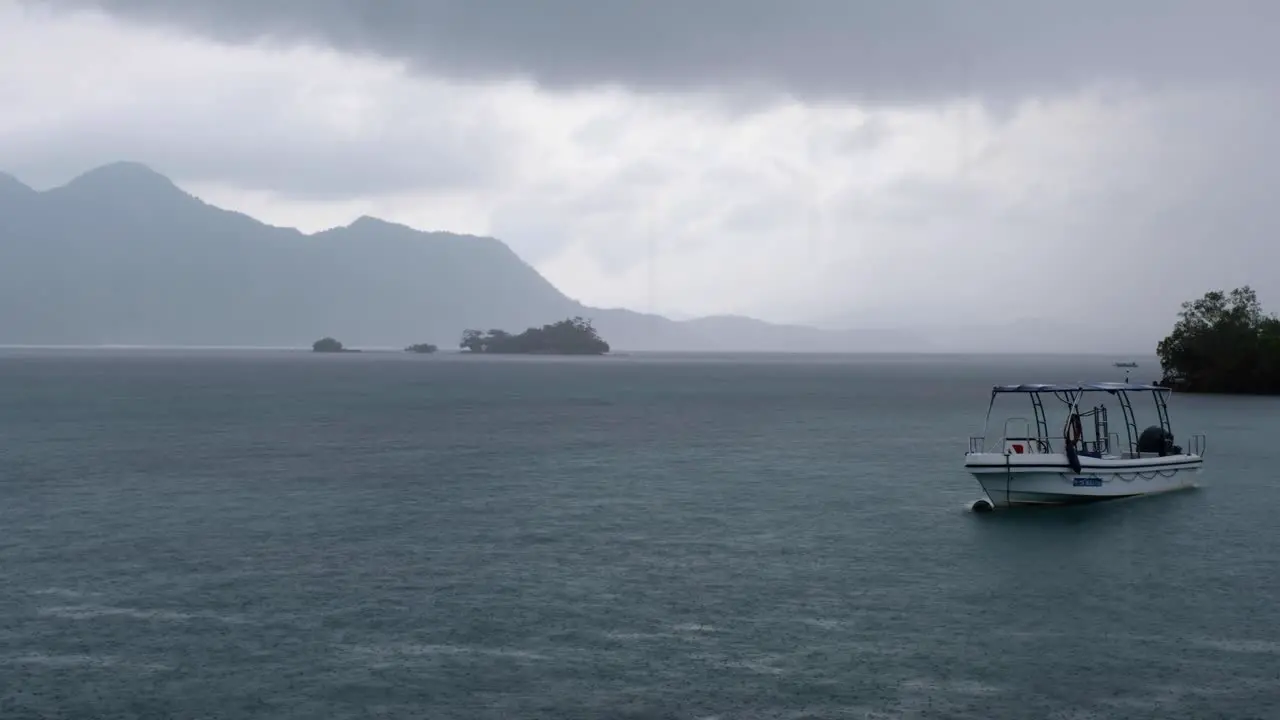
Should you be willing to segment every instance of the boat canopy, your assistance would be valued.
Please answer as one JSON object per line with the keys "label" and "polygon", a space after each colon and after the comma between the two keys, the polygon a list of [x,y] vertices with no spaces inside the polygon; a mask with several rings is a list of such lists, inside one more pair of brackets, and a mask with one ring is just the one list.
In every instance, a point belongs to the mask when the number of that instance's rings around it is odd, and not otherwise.
{"label": "boat canopy", "polygon": [[999,385],[993,387],[993,393],[1040,393],[1085,392],[1093,391],[1110,392],[1128,391],[1139,392],[1158,392],[1169,393],[1170,389],[1159,385],[1135,383],[1113,382],[1100,382],[1096,383],[1052,384],[1033,384]]}

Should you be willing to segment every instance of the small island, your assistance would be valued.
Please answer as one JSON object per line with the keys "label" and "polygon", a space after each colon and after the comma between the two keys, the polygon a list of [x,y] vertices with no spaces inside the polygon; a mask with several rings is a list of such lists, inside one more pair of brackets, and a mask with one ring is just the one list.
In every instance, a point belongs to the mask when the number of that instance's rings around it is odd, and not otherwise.
{"label": "small island", "polygon": [[1171,334],[1159,343],[1157,349],[1163,376],[1158,384],[1184,392],[1207,393],[1273,395],[1280,394],[1280,318],[1264,312],[1254,290],[1247,285],[1229,292],[1211,291],[1198,300],[1185,302]]}
{"label": "small island", "polygon": [[314,342],[312,348],[313,352],[320,353],[344,353],[359,352],[359,350],[353,350],[345,348],[341,342],[331,337],[326,337]]}
{"label": "small island", "polygon": [[431,354],[437,352],[438,348],[436,345],[428,343],[420,343],[411,345],[405,349],[406,352],[422,354]]}
{"label": "small island", "polygon": [[519,334],[512,334],[502,330],[492,329],[486,333],[479,330],[468,329],[463,334],[459,347],[471,353],[482,354],[542,354],[565,355],[603,355],[610,351],[610,345],[599,336],[589,320],[577,316],[538,328],[530,328]]}

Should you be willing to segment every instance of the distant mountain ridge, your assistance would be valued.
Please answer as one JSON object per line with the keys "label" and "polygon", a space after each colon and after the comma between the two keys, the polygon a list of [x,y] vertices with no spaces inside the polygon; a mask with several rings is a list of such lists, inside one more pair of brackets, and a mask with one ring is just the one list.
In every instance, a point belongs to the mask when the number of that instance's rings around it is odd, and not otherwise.
{"label": "distant mountain ridge", "polygon": [[6,194],[13,195],[30,195],[37,194],[35,190],[27,186],[15,177],[4,172],[0,172],[0,197],[4,197]]}
{"label": "distant mountain ridge", "polygon": [[862,351],[922,349],[914,338],[891,331],[827,331],[736,317],[712,317],[681,321],[620,309],[590,308],[567,297],[498,239],[425,231],[365,216],[348,225],[308,235],[292,228],[273,227],[242,214],[208,205],[141,163],[122,162],[96,168],[57,188],[37,192],[8,175],[0,174],[0,344],[308,346],[318,337],[334,336],[350,347],[402,347],[406,342],[429,341],[455,348],[464,328],[520,330],[577,315],[588,317],[616,350],[773,351]]}

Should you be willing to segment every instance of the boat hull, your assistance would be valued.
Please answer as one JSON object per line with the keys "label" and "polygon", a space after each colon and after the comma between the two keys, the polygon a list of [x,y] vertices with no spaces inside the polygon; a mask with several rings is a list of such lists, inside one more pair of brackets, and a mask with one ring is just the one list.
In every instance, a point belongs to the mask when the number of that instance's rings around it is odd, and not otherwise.
{"label": "boat hull", "polygon": [[1068,504],[1092,502],[1168,492],[1196,486],[1204,461],[1197,455],[1182,455],[1129,459],[1080,457],[1080,472],[1074,471],[1065,455],[1007,455],[991,453],[969,455],[966,459],[966,468],[980,484],[994,508],[1023,505]]}

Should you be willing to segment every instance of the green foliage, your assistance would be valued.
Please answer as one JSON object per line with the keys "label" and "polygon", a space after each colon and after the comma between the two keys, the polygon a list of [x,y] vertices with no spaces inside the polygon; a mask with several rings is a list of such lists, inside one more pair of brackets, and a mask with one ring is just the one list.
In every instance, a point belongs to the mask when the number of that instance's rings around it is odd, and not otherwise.
{"label": "green foliage", "polygon": [[597,334],[590,321],[578,316],[538,328],[530,328],[516,336],[500,329],[491,329],[486,333],[479,330],[469,329],[464,332],[460,344],[461,348],[474,353],[507,354],[601,355],[609,352],[611,346]]}
{"label": "green foliage", "polygon": [[342,343],[331,337],[326,337],[313,342],[313,352],[344,352],[344,347]]}
{"label": "green foliage", "polygon": [[430,354],[434,353],[438,350],[438,346],[428,343],[418,343],[410,346],[406,348],[406,352],[409,352],[423,354]]}
{"label": "green foliage", "polygon": [[1157,349],[1163,372],[1162,383],[1189,392],[1280,394],[1280,319],[1263,311],[1255,292],[1247,285],[1229,292],[1211,291],[1198,300],[1183,303],[1179,319],[1170,335],[1159,343]]}

